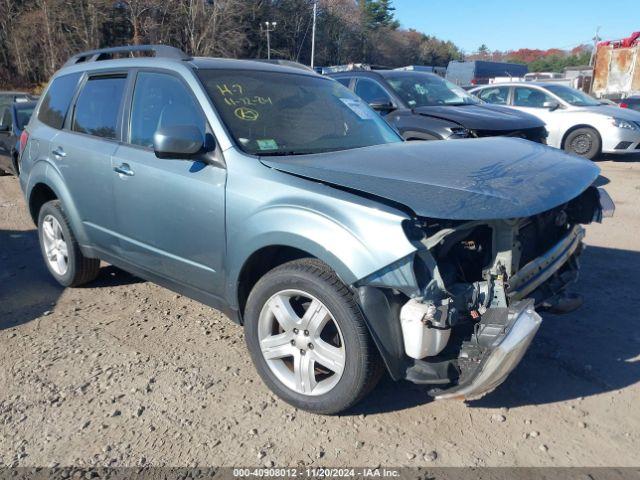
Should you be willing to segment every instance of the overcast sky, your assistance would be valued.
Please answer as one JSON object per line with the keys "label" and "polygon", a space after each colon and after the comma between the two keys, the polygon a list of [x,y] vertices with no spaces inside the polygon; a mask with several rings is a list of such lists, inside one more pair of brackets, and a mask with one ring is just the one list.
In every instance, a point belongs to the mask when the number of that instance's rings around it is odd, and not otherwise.
{"label": "overcast sky", "polygon": [[568,49],[582,43],[591,42],[597,27],[601,25],[600,36],[604,39],[615,39],[629,36],[634,31],[640,31],[640,0],[436,0],[394,0],[396,15],[404,28],[412,28],[455,43],[467,52],[475,51],[483,42],[492,50],[507,50],[523,48],[541,49],[562,48]]}

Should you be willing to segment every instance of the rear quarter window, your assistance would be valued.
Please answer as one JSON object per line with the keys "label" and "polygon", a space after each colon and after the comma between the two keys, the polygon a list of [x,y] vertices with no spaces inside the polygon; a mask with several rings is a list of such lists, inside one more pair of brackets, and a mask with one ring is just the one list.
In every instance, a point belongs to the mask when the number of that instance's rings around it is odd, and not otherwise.
{"label": "rear quarter window", "polygon": [[39,120],[49,126],[60,130],[62,127],[80,77],[82,73],[74,73],[72,74],[60,76],[54,79],[45,96],[39,109],[38,118]]}

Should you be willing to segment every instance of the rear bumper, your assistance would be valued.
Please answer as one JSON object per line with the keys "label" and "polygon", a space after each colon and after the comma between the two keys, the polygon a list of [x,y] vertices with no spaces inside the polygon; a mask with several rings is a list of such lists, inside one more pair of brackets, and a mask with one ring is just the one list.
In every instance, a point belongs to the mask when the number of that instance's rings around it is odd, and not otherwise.
{"label": "rear bumper", "polygon": [[479,398],[492,391],[501,384],[518,364],[526,352],[542,321],[541,317],[535,312],[532,299],[514,303],[503,315],[493,315],[488,319],[481,321],[478,334],[473,342],[469,342],[463,346],[460,359],[465,364],[458,384],[452,388],[432,393],[435,399],[462,399],[471,400]]}

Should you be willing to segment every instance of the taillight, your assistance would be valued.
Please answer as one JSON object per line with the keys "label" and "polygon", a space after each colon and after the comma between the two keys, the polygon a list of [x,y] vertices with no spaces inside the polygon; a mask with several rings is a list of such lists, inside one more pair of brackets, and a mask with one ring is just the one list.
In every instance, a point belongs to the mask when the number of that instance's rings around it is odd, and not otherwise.
{"label": "taillight", "polygon": [[22,155],[22,153],[26,147],[28,141],[29,135],[26,129],[22,131],[19,142],[19,154]]}
{"label": "taillight", "polygon": [[473,85],[477,85],[477,78],[476,80],[475,78],[471,80],[471,84]]}
{"label": "taillight", "polygon": [[629,105],[626,103],[620,103],[619,106],[621,108],[629,108]]}

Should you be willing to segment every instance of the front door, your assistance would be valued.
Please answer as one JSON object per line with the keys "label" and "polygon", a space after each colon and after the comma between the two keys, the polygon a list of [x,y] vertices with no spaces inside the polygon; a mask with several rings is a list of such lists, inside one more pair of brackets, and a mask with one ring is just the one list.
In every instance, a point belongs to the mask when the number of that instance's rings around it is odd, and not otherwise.
{"label": "front door", "polygon": [[546,128],[549,133],[547,143],[552,146],[559,148],[560,140],[557,133],[561,131],[562,113],[562,109],[558,108],[553,110],[543,105],[548,102],[559,103],[557,100],[539,88],[518,86],[514,88],[512,103],[514,108],[520,111],[531,114],[541,119],[546,124]]}
{"label": "front door", "polygon": [[123,258],[131,264],[175,282],[218,296],[223,292],[223,261],[225,253],[225,195],[226,169],[195,161],[157,158],[153,150],[153,135],[158,128],[174,125],[196,125],[205,136],[208,130],[205,117],[187,84],[174,74],[143,70],[138,72],[132,98],[129,120],[128,140],[118,147],[112,162],[116,211]]}

